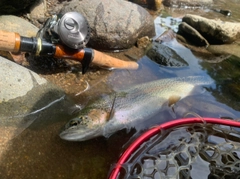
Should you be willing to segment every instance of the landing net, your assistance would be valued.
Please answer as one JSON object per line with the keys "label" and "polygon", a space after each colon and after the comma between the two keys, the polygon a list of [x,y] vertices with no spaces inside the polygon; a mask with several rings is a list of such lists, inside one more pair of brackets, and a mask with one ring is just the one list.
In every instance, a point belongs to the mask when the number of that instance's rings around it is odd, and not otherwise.
{"label": "landing net", "polygon": [[231,120],[210,118],[186,118],[168,122],[151,129],[145,133],[129,146],[129,147],[122,155],[110,174],[110,179],[120,178],[135,179],[157,179],[200,178],[228,178],[240,179],[240,122]]}

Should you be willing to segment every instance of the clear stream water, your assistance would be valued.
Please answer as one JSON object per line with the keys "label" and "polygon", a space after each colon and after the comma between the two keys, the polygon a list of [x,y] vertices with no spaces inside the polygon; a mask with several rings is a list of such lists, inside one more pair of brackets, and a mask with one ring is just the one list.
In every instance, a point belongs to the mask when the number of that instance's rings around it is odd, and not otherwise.
{"label": "clear stream water", "polygon": [[[125,130],[118,132],[109,138],[100,137],[95,139],[83,142],[70,142],[61,140],[58,135],[59,132],[66,122],[76,114],[70,114],[64,108],[68,108],[72,105],[67,99],[60,104],[52,105],[46,112],[38,115],[36,121],[27,129],[18,136],[14,138],[8,148],[5,149],[0,159],[0,178],[28,179],[32,178],[49,179],[63,178],[70,179],[95,179],[106,178],[111,167],[118,159],[120,155],[129,144],[137,130],[131,130],[128,134]],[[175,116],[172,115],[170,108],[161,110],[158,115],[136,127],[139,131],[138,135],[151,126],[157,124],[180,117],[186,112],[195,112],[201,116],[216,117],[224,117],[239,118],[240,104],[240,59],[232,56],[220,63],[209,63],[196,56],[188,49],[182,46],[175,41],[165,44],[174,49],[185,61],[189,62],[189,67],[173,68],[160,66],[150,60],[145,56],[139,60],[140,67],[137,71],[117,70],[108,73],[107,80],[96,85],[90,90],[97,92],[101,83],[105,83],[111,88],[116,88],[157,79],[179,76],[198,75],[209,75],[216,83],[200,95],[191,96],[178,102],[175,108]],[[164,14],[172,14],[172,16],[181,18],[184,13],[189,13],[200,14],[206,17],[213,18],[219,18],[230,21],[240,22],[240,1],[236,0],[218,0],[214,6],[224,9],[229,9],[233,12],[231,17],[226,17],[208,9],[204,10],[186,10],[166,9]],[[74,102],[80,104],[83,102],[82,97],[75,97]],[[157,33],[161,33],[157,27]],[[88,99],[87,93],[84,99]]]}

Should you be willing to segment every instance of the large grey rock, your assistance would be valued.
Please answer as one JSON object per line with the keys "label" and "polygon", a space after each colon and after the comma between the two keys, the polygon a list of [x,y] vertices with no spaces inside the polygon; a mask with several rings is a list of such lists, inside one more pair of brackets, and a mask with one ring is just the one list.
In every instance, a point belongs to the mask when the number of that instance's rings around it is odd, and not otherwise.
{"label": "large grey rock", "polygon": [[1,138],[6,137],[10,139],[19,134],[26,128],[36,119],[51,106],[64,100],[65,95],[63,91],[47,81],[32,71],[6,59],[0,56],[0,109],[1,113],[0,120]]}
{"label": "large grey rock", "polygon": [[9,101],[9,100],[24,96],[31,90],[33,89],[34,85],[43,85],[47,83],[47,81],[43,78],[42,78],[35,73],[30,71],[29,70],[18,65],[6,59],[2,58],[0,58],[0,69],[1,67],[0,74],[1,77],[0,82],[1,89],[0,94],[0,103]]}
{"label": "large grey rock", "polygon": [[153,37],[155,34],[154,21],[151,15],[143,8],[138,5],[134,4],[130,2],[119,0],[81,0],[72,0],[69,4],[64,7],[61,11],[63,13],[71,11],[76,11],[80,13],[86,17],[90,25],[91,29],[91,37],[88,46],[92,47],[96,49],[105,50],[126,49],[132,47],[136,43],[137,39],[146,36]]}
{"label": "large grey rock", "polygon": [[[209,43],[210,44],[226,44],[231,43],[240,38],[240,23],[230,22],[223,21],[219,20],[208,19],[197,15],[188,14],[183,17],[182,21],[186,23],[198,31]],[[188,33],[188,31],[185,32]],[[187,39],[187,34],[186,37]]]}
{"label": "large grey rock", "polygon": [[213,2],[213,0],[163,0],[163,3],[165,6],[179,8],[185,8],[186,6],[193,7],[199,7],[210,6]]}

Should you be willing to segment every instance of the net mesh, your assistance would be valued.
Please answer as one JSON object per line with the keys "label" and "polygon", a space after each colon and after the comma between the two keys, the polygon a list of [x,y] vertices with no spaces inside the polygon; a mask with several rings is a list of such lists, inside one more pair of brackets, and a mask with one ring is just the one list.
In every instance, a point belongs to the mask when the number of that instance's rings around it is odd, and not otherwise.
{"label": "net mesh", "polygon": [[145,179],[155,178],[158,179],[162,178],[166,179],[187,178],[222,178],[226,179],[233,178],[235,179],[240,178],[240,129],[222,125],[202,124],[195,124],[180,126],[168,130],[162,131],[145,142],[133,153],[126,163],[122,165],[118,178]]}

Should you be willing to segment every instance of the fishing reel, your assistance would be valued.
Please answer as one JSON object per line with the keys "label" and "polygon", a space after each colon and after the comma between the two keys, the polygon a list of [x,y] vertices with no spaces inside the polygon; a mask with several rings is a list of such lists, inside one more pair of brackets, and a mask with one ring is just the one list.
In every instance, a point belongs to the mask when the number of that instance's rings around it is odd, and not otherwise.
{"label": "fishing reel", "polygon": [[121,60],[105,54],[93,49],[85,47],[88,42],[90,38],[90,28],[88,23],[86,19],[80,14],[76,12],[68,12],[64,14],[54,15],[46,21],[42,28],[38,32],[36,37],[28,37],[22,36],[18,33],[14,32],[9,32],[0,30],[0,50],[8,51],[17,53],[22,52],[30,53],[34,56],[41,57],[53,57],[57,59],[68,59],[78,61],[82,64],[82,73],[84,74],[87,70],[90,64],[93,63],[96,65],[112,68],[127,69],[137,69],[139,65],[135,62]]}
{"label": "fishing reel", "polygon": [[62,14],[54,15],[46,21],[43,27],[39,30],[37,34],[37,38],[43,39],[50,43],[55,44],[60,44],[65,45],[70,48],[76,50],[85,48],[85,47],[88,42],[90,38],[90,28],[88,23],[85,17],[79,13],[77,12],[68,12],[64,14]]}

